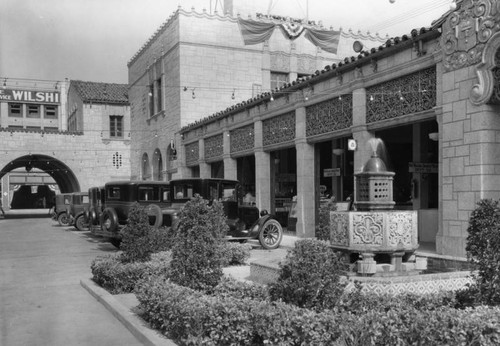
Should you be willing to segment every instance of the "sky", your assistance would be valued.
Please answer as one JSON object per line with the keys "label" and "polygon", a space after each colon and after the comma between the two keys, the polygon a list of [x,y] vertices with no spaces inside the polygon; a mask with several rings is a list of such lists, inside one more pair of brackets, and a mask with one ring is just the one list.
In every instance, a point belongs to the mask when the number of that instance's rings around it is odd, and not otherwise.
{"label": "sky", "polygon": [[[128,83],[127,63],[138,50],[180,5],[185,11],[192,8],[201,13],[204,8],[209,12],[220,6],[221,0],[13,0],[0,0],[0,78],[38,79],[55,82],[66,78],[109,83]],[[451,0],[252,0],[261,8],[260,13],[267,13],[295,18],[308,18],[317,22],[321,21],[326,28],[348,30],[385,34],[392,37],[410,33],[413,28],[429,27],[432,22],[450,9]],[[251,0],[234,0],[247,2]]]}

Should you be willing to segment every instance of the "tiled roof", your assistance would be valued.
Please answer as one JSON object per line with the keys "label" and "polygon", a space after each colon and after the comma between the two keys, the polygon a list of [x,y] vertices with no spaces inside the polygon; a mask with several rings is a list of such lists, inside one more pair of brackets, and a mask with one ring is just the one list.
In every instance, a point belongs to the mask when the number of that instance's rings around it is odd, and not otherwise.
{"label": "tiled roof", "polygon": [[330,78],[351,69],[353,69],[360,65],[370,63],[373,59],[377,59],[413,45],[419,40],[426,38],[433,38],[437,37],[441,34],[439,30],[431,28],[421,28],[420,30],[412,29],[410,36],[405,35],[388,39],[385,44],[381,45],[377,48],[371,48],[370,50],[362,51],[356,56],[347,57],[342,61],[325,66],[321,71],[317,70],[312,75],[297,78],[296,80],[286,84],[269,92],[264,92],[246,101],[231,106],[226,109],[194,122],[185,126],[180,129],[181,133],[186,132],[201,125],[208,123],[239,111],[244,108],[251,107],[262,102],[269,101],[271,97],[278,97],[311,85],[327,78]]}
{"label": "tiled roof", "polygon": [[99,82],[91,82],[76,80],[72,80],[71,84],[76,90],[84,102],[106,103],[117,104],[129,104],[128,93],[128,85],[126,84],[105,83]]}

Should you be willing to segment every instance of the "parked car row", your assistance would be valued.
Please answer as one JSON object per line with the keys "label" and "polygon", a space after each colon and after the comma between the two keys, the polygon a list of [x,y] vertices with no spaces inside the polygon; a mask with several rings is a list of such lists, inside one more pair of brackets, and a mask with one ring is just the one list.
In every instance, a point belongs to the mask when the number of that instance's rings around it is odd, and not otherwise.
{"label": "parked car row", "polygon": [[173,180],[168,183],[162,182],[140,181],[123,181],[109,182],[101,187],[92,187],[85,193],[63,194],[56,196],[56,206],[52,217],[62,225],[73,225],[80,230],[88,229],[91,233],[108,238],[112,244],[118,247],[121,241],[121,235],[120,230],[126,225],[130,209],[136,204],[144,206],[147,211],[150,225],[157,227],[176,227],[178,220],[178,214],[183,205],[197,194],[206,199],[211,203],[215,200],[222,202],[229,228],[226,238],[232,240],[245,241],[249,239],[258,239],[261,245],[267,249],[274,249],[280,246],[283,233],[282,226],[273,215],[264,210],[260,212],[256,206],[242,203],[243,199],[239,182],[235,180],[192,178]]}

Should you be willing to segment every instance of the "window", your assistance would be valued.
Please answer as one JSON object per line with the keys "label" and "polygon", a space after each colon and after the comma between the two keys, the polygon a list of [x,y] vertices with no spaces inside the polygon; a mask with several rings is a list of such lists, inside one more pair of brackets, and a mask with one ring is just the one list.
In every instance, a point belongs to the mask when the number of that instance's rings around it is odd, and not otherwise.
{"label": "window", "polygon": [[119,199],[120,197],[120,187],[109,187],[107,190],[107,198],[110,199]]}
{"label": "window", "polygon": [[9,103],[9,116],[12,117],[22,117],[22,104]]}
{"label": "window", "polygon": [[150,117],[152,117],[155,113],[154,107],[155,103],[154,102],[154,87],[152,83],[149,87],[149,94],[148,92],[149,98],[149,105]]}
{"label": "window", "polygon": [[33,105],[29,104],[28,107],[27,117],[32,118],[39,118],[40,116],[40,105]]}
{"label": "window", "polygon": [[56,127],[44,127],[43,131],[44,130],[46,132],[58,132],[59,129]]}
{"label": "window", "polygon": [[26,129],[32,131],[41,131],[41,127],[35,126],[26,126]]}
{"label": "window", "polygon": [[156,112],[161,112],[159,111],[163,110],[162,97],[162,80],[160,77],[156,82],[157,89],[156,90],[156,103],[157,109],[156,107]]}
{"label": "window", "polygon": [[193,196],[193,192],[194,188],[193,188],[192,184],[186,183],[185,184],[179,185],[175,185],[174,188],[174,194],[173,198],[178,199],[185,199],[192,198]]}
{"label": "window", "polygon": [[58,108],[57,106],[53,106],[47,105],[44,107],[45,111],[44,118],[55,119],[57,119],[58,115],[57,114]]}
{"label": "window", "polygon": [[123,116],[110,116],[110,137],[115,138],[123,138]]}
{"label": "window", "polygon": [[270,78],[271,86],[271,90],[274,90],[275,88],[279,88],[289,82],[289,77],[287,73],[271,72],[271,80]]}
{"label": "window", "polygon": [[158,187],[140,186],[138,190],[139,200],[140,201],[157,201],[157,203],[160,199],[159,193],[159,189]]}

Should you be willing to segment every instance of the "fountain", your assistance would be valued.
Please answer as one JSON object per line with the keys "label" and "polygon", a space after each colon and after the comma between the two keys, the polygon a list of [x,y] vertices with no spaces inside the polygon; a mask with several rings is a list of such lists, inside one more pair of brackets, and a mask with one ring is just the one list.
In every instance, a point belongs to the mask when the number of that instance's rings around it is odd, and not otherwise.
{"label": "fountain", "polygon": [[418,247],[418,237],[417,211],[409,210],[394,210],[393,191],[393,178],[396,173],[388,171],[385,162],[380,156],[384,157],[383,144],[380,139],[374,139],[368,143],[371,147],[373,154],[364,166],[361,172],[355,174],[355,190],[354,201],[355,211],[330,211],[330,242],[332,247],[345,253],[350,264],[357,264],[357,266],[350,265],[358,275],[385,276],[416,274],[426,269],[426,261],[417,260],[413,254]]}

